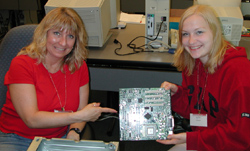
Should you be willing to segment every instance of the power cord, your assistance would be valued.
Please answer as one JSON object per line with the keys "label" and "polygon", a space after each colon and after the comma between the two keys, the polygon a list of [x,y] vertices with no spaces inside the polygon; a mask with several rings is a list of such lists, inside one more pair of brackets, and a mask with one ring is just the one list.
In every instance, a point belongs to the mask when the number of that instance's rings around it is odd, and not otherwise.
{"label": "power cord", "polygon": [[110,113],[112,114],[103,115],[97,120],[95,121],[102,121],[107,119],[114,118],[119,120],[118,114],[112,115],[115,113]]}
{"label": "power cord", "polygon": [[[133,49],[133,52],[129,53],[125,53],[125,54],[118,53],[119,49],[120,51],[122,47],[122,45],[116,38],[114,41],[115,44],[119,44],[120,46],[120,47],[115,49],[115,51],[114,51],[116,55],[121,56],[131,55],[134,54],[142,52],[154,52],[152,51],[144,51],[143,47],[142,49],[141,47],[143,46],[139,47],[136,47],[135,43],[134,45],[133,43],[133,47],[131,46],[132,44],[129,46],[129,47]],[[139,51],[137,50],[135,49],[139,49]]]}
{"label": "power cord", "polygon": [[[150,44],[155,41],[156,41],[162,44],[163,45],[164,45],[166,46],[161,48],[164,49],[168,49],[167,53],[168,52],[173,54],[174,53],[174,49],[170,49],[170,46],[162,42],[157,40],[158,37],[162,27],[162,25],[164,21],[165,20],[163,20],[160,25],[160,27],[156,36],[154,39],[149,38],[144,36],[140,36],[136,37],[127,44],[128,47],[134,51],[130,53],[127,53],[123,54],[117,52],[122,49],[122,45],[116,38],[114,41],[115,44],[119,44],[121,46],[119,47],[114,50],[115,54],[119,56],[123,56],[130,55],[143,52],[155,52],[154,48]],[[147,51],[144,51],[146,50],[142,47],[145,47],[145,44],[138,47],[138,46],[135,45],[137,44],[132,43],[137,39],[139,38],[144,38],[150,40],[150,41],[147,45],[147,47],[150,49]],[[159,49],[158,51],[160,51]]]}
{"label": "power cord", "polygon": [[98,122],[102,121],[112,118],[113,118],[115,119],[111,121],[111,125],[109,127],[107,131],[107,135],[110,136],[112,136],[113,131],[115,124],[115,123],[118,119],[119,122],[119,115],[116,113],[112,113],[106,114],[108,113],[102,113],[101,117],[97,120],[95,121]]}

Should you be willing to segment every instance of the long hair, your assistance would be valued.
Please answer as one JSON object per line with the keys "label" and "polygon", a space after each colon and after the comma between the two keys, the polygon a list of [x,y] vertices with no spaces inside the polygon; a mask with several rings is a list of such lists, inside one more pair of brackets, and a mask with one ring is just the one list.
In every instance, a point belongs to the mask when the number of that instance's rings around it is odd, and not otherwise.
{"label": "long hair", "polygon": [[191,57],[191,56],[185,49],[182,44],[182,38],[183,22],[189,17],[195,14],[200,16],[203,17],[209,26],[212,32],[213,38],[213,43],[212,48],[209,54],[209,58],[207,62],[204,66],[208,71],[211,74],[213,74],[218,66],[222,63],[224,56],[225,53],[228,47],[234,47],[226,41],[223,37],[221,29],[221,25],[214,11],[211,7],[204,5],[194,5],[187,9],[183,14],[180,21],[179,26],[179,38],[177,50],[174,56],[174,66],[176,66],[179,71],[184,71],[186,68],[187,74],[187,75],[191,75],[193,72],[195,65],[195,59]]}
{"label": "long hair", "polygon": [[47,38],[47,34],[50,29],[56,29],[60,30],[65,29],[70,32],[76,36],[76,40],[73,48],[71,52],[66,56],[65,57],[61,65],[61,70],[63,70],[63,64],[67,64],[71,73],[75,72],[83,64],[83,60],[87,60],[88,50],[86,49],[87,41],[87,34],[82,20],[78,14],[77,13],[77,12],[70,8],[59,7],[52,10],[46,15],[34,31],[33,40],[29,45],[23,48],[22,49],[18,54],[19,55],[27,55],[33,58],[37,59],[38,64],[39,63],[44,63],[46,54],[47,52],[46,48]]}

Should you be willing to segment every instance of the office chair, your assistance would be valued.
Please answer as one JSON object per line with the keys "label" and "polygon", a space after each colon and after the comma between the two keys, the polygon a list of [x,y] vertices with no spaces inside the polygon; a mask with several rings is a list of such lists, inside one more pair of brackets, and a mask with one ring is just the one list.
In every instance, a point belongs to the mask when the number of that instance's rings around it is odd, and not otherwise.
{"label": "office chair", "polygon": [[[21,25],[23,26],[19,26],[15,27],[8,31],[8,32],[3,39],[0,44],[0,109],[2,108],[6,100],[6,96],[7,88],[4,84],[4,79],[5,75],[9,68],[10,64],[12,60],[22,48],[30,43],[32,39],[33,33],[37,25]],[[0,110],[0,114],[1,114],[2,110]]]}
{"label": "office chair", "polygon": [[[30,25],[23,25],[15,27],[8,31],[8,32],[3,39],[0,44],[0,116],[2,111],[3,110],[1,110],[6,100],[6,96],[7,88],[4,84],[4,79],[5,75],[9,68],[10,64],[12,60],[23,47],[27,45],[32,41],[32,37],[35,29],[38,26],[34,24]],[[93,133],[92,129],[89,124],[88,125],[87,123],[84,131],[81,136],[82,139],[93,139]]]}

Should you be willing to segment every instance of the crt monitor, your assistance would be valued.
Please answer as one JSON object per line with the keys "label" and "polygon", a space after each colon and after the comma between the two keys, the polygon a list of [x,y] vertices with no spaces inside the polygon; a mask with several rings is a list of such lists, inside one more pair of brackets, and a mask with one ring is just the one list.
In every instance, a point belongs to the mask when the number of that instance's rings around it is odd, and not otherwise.
{"label": "crt monitor", "polygon": [[57,7],[68,7],[74,9],[79,15],[82,19],[85,25],[86,30],[88,35],[88,46],[93,47],[102,47],[109,38],[111,35],[110,31],[111,25],[110,4],[110,0],[48,0],[48,2],[44,5],[46,14],[51,10]]}
{"label": "crt monitor", "polygon": [[214,8],[214,9],[217,14],[217,18],[218,17],[221,23],[223,35],[224,35],[225,39],[232,43],[233,45],[238,46],[241,38],[241,33],[243,25],[243,17],[242,13],[240,9],[241,0],[219,0],[221,1],[215,0],[194,0],[194,4],[199,4],[208,5]]}

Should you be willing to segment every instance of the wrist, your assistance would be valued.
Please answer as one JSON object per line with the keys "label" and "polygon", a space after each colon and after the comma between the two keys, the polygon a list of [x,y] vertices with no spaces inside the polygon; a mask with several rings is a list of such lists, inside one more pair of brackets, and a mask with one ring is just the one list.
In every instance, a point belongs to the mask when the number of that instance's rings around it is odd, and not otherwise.
{"label": "wrist", "polygon": [[76,133],[80,135],[81,134],[81,130],[78,128],[72,128],[68,131],[71,132],[69,131],[74,131]]}

